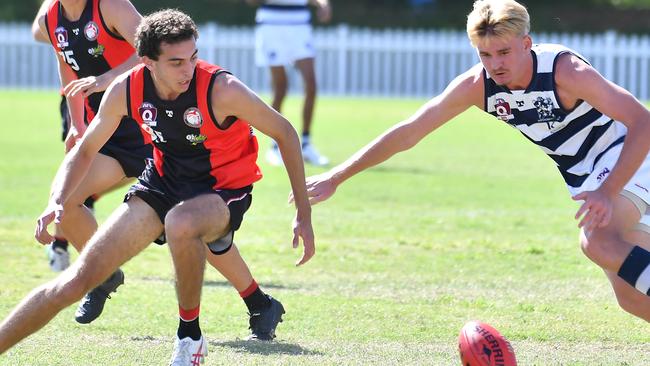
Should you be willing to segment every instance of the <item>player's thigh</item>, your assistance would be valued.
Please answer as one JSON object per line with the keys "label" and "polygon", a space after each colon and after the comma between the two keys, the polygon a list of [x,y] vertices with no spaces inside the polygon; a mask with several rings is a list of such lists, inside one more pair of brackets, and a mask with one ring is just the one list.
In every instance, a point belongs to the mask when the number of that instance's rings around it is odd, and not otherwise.
{"label": "player's thigh", "polygon": [[81,204],[90,196],[107,192],[115,187],[126,184],[130,179],[126,177],[122,167],[116,159],[100,153],[96,155],[85,177],[70,197],[68,201],[73,204]]}
{"label": "player's thigh", "polygon": [[177,236],[187,236],[198,237],[207,242],[220,237],[227,233],[229,229],[230,213],[226,204],[220,196],[214,193],[206,193],[181,202],[172,208],[165,218],[165,230],[168,237]]}
{"label": "player's thigh", "polygon": [[90,277],[97,281],[101,281],[109,276],[114,270],[139,253],[162,233],[163,226],[156,212],[146,203],[138,197],[132,197],[126,202],[120,205],[98,229],[86,246],[75,263],[79,271],[86,273]]}

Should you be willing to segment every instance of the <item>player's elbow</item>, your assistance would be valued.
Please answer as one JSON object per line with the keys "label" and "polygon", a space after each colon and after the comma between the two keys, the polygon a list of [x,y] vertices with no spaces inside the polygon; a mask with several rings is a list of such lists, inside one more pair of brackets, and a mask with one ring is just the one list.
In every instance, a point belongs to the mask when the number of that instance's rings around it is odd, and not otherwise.
{"label": "player's elbow", "polygon": [[296,131],[292,125],[287,121],[283,121],[270,137],[279,145],[284,145],[289,144],[293,139],[297,143],[299,143],[298,135]]}

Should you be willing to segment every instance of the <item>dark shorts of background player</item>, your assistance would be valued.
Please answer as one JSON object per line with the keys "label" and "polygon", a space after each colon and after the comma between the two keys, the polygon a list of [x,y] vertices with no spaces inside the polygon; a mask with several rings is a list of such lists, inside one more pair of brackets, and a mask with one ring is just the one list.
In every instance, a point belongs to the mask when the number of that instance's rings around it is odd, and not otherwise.
{"label": "dark shorts of background player", "polygon": [[[226,204],[229,210],[230,216],[229,224],[231,229],[222,237],[214,241],[207,244],[211,252],[217,255],[224,254],[231,248],[234,238],[234,232],[238,230],[241,225],[244,215],[252,203],[252,185],[238,189],[227,189],[215,190],[208,187],[197,185],[196,189],[192,194],[182,198],[177,195],[162,188],[164,185],[155,183],[161,183],[158,174],[148,174],[146,170],[137,183],[130,188],[125,197],[124,202],[128,201],[131,197],[136,196],[140,198],[155,210],[161,221],[164,225],[166,215],[174,206],[184,200],[187,200],[202,194],[216,194],[220,196]],[[155,241],[158,244],[164,244],[166,240],[164,233]]]}
{"label": "dark shorts of background player", "polygon": [[120,145],[115,143],[109,139],[105,145],[99,150],[99,153],[111,157],[118,161],[124,171],[126,177],[133,178],[139,177],[145,169],[147,159],[152,159],[152,148],[150,144],[130,147]]}

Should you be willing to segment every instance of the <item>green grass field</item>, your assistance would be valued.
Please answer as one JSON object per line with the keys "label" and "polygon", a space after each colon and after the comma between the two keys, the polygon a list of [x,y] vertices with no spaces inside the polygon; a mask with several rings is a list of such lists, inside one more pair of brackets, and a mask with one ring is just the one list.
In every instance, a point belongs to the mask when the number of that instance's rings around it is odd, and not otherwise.
{"label": "green grass field", "polygon": [[[513,130],[473,109],[432,135],[411,150],[347,182],[332,200],[314,207],[313,217],[318,253],[304,268],[292,266],[300,254],[290,248],[292,208],[285,203],[289,187],[284,169],[270,167],[260,158],[265,178],[256,185],[254,203],[237,235],[237,243],[261,287],[282,301],[288,313],[278,329],[278,342],[259,344],[240,340],[247,335],[247,310],[234,289],[211,267],[206,272],[201,315],[202,329],[210,343],[209,365],[458,365],[457,335],[464,322],[476,319],[492,324],[511,340],[521,365],[650,365],[650,326],[619,309],[604,274],[582,254],[577,241],[578,232],[573,216],[576,209],[551,161]],[[63,311],[46,327],[0,357],[0,365],[165,365],[171,354],[177,316],[172,267],[167,248],[152,245],[124,267],[127,282],[109,302],[101,318],[88,326],[79,325],[73,320],[74,306]],[[16,92],[0,91],[0,115],[4,116],[0,147],[0,317],[4,317],[32,288],[56,276],[47,266],[44,250],[32,237],[36,218],[46,204],[50,181],[62,157],[56,92]],[[423,101],[321,98],[318,105],[314,135],[317,146],[337,164],[388,127],[413,112]],[[120,201],[124,190],[108,195],[98,202],[98,216],[103,220]],[[299,101],[292,98],[285,108],[289,119],[298,121]],[[308,175],[324,170],[308,167]],[[269,140],[260,136],[261,144],[265,149]]]}

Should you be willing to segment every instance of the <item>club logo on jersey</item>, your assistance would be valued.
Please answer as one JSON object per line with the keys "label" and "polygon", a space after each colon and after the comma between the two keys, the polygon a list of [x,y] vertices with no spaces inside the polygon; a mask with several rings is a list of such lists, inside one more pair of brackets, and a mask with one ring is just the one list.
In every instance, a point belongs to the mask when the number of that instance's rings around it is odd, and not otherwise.
{"label": "club logo on jersey", "polygon": [[62,49],[69,46],[68,39],[68,35],[67,30],[63,27],[57,27],[54,32],[56,41],[56,46],[61,49]]}
{"label": "club logo on jersey", "polygon": [[88,53],[92,56],[96,58],[97,58],[103,55],[105,48],[103,45],[100,44],[96,46],[98,47],[90,48],[88,49]]}
{"label": "club logo on jersey", "polygon": [[497,98],[496,100],[496,104],[494,105],[495,111],[497,115],[497,118],[503,121],[507,121],[514,118],[514,116],[511,112],[510,104],[505,101],[505,100],[501,98]]}
{"label": "club logo on jersey", "polygon": [[535,98],[537,99],[533,102],[538,114],[538,122],[546,122],[549,130],[554,128],[555,121],[557,123],[557,118],[553,111],[554,105],[553,100],[549,97],[539,97]]}
{"label": "club logo on jersey", "polygon": [[157,111],[156,107],[152,104],[148,102],[143,102],[143,104],[139,107],[138,111],[144,123],[150,126],[156,126],[157,124],[156,117],[157,119]]}
{"label": "club logo on jersey", "polygon": [[201,114],[198,108],[194,107],[190,107],[184,112],[183,119],[186,125],[193,128],[199,128],[202,126],[203,122]]}
{"label": "club logo on jersey", "polygon": [[84,35],[88,41],[95,41],[97,38],[99,34],[99,29],[98,25],[94,22],[90,21],[85,25],[84,30]]}

